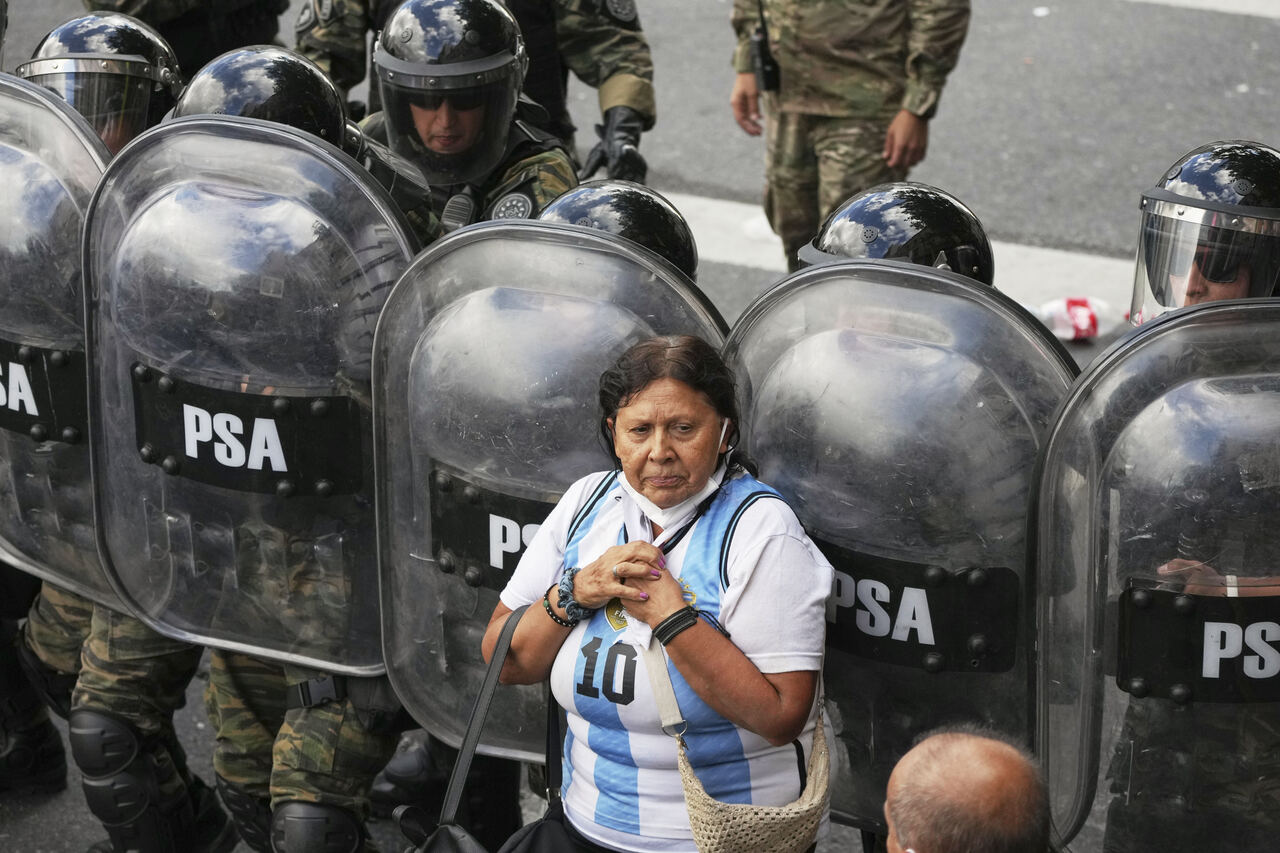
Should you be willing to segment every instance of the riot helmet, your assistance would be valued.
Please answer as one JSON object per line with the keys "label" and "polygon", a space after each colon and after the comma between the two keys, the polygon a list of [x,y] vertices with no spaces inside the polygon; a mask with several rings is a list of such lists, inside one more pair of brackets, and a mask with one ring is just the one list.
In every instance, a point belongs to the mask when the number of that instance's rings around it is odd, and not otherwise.
{"label": "riot helmet", "polygon": [[497,0],[406,0],[392,13],[376,41],[374,55],[389,144],[394,151],[418,164],[432,185],[443,186],[480,182],[501,163],[527,65],[524,42],[514,17]]}
{"label": "riot helmet", "polygon": [[667,260],[692,280],[696,280],[698,260],[696,243],[686,220],[666,198],[650,188],[630,181],[607,179],[587,182],[567,191],[552,201],[538,216],[540,220],[593,228],[620,236],[642,246]]}
{"label": "riot helmet", "polygon": [[897,260],[950,270],[989,285],[993,284],[994,264],[992,249],[981,223],[968,207],[951,194],[932,186],[916,182],[894,182],[875,186],[853,196],[827,217],[814,240],[799,250],[798,259],[804,267],[846,258]]}
{"label": "riot helmet", "polygon": [[1130,317],[1135,326],[1175,308],[1212,301],[1274,295],[1280,282],[1280,151],[1256,142],[1234,140],[1211,143],[1191,151],[1167,170],[1156,186],[1142,195],[1142,223]]}
{"label": "riot helmet", "polygon": [[92,125],[112,154],[148,127],[155,125],[173,105],[182,85],[176,56],[162,36],[151,27],[125,14],[104,12],[94,12],[71,19],[50,31],[40,42],[29,61],[18,66],[18,75],[57,93]]}
{"label": "riot helmet", "polygon": [[263,45],[246,47],[227,52],[210,61],[193,76],[180,97],[174,110],[174,117],[202,114],[221,114],[266,120],[288,125],[307,132],[338,146],[343,144],[346,131],[346,122],[342,100],[335,85],[313,62],[290,50],[276,46]]}

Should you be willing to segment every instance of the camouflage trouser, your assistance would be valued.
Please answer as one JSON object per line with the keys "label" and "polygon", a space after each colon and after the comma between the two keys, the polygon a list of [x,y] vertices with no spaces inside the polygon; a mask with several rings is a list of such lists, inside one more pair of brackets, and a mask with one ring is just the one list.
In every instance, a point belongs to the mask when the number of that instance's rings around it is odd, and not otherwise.
{"label": "camouflage trouser", "polygon": [[82,647],[90,632],[94,603],[88,599],[45,582],[41,587],[40,593],[32,605],[25,625],[23,642],[46,666],[62,674],[73,675],[80,671]]}
{"label": "camouflage trouser", "polygon": [[205,701],[217,740],[213,760],[215,773],[253,796],[271,800],[272,807],[291,800],[331,804],[350,811],[362,820],[369,816],[369,792],[373,779],[394,753],[400,736],[394,730],[371,726],[349,697],[306,708],[287,708],[287,687],[322,675],[316,670],[270,662],[243,654],[214,650]]}
{"label": "camouflage trouser", "polygon": [[198,666],[204,649],[158,634],[135,617],[95,604],[89,637],[82,650],[80,675],[72,699],[72,710],[87,709],[107,713],[127,720],[143,735],[143,744],[156,768],[162,797],[176,796],[187,788],[191,780],[185,754],[173,727],[173,712],[185,704],[185,691]]}
{"label": "camouflage trouser", "polygon": [[814,238],[823,219],[836,207],[852,195],[876,184],[906,179],[907,169],[889,169],[882,156],[888,122],[878,119],[832,117],[778,111],[775,96],[768,93],[764,99],[767,129],[765,211],[772,229],[782,240],[790,271],[796,269],[796,254],[799,248]]}

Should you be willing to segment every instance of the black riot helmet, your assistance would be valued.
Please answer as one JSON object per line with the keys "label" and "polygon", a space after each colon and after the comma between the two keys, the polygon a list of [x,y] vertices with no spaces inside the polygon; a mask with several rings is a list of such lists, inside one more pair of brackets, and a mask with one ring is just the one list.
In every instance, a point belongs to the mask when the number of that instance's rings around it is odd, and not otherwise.
{"label": "black riot helmet", "polygon": [[951,194],[930,185],[914,182],[895,182],[875,186],[852,197],[827,217],[814,240],[799,250],[798,258],[804,267],[846,258],[898,260],[957,272],[988,285],[993,284],[994,264],[992,249],[981,223],[968,207]]}
{"label": "black riot helmet", "polygon": [[392,12],[375,43],[374,58],[389,144],[395,152],[417,163],[432,185],[446,187],[483,181],[502,160],[527,65],[524,43],[514,16],[497,0],[407,0]]}
{"label": "black riot helmet", "polygon": [[696,243],[686,220],[666,198],[646,186],[628,181],[607,179],[587,182],[567,191],[549,203],[539,215],[539,220],[589,227],[615,234],[642,246],[667,260],[692,280],[696,280],[698,261]]}
{"label": "black riot helmet", "polygon": [[285,124],[310,133],[337,146],[342,146],[347,130],[342,98],[334,84],[313,62],[290,50],[276,46],[251,46],[230,51],[211,60],[192,77],[174,109],[174,117],[202,114],[221,114],[253,118]]}
{"label": "black riot helmet", "polygon": [[173,105],[181,88],[181,76],[175,54],[162,36],[151,27],[125,14],[106,12],[93,12],[70,20],[54,28],[40,42],[29,61],[18,66],[18,75],[55,92],[90,122],[112,154],[145,129],[158,123]]}
{"label": "black riot helmet", "polygon": [[1135,326],[1173,308],[1218,300],[1277,295],[1280,282],[1280,151],[1260,143],[1236,140],[1211,143],[1189,152],[1166,171],[1157,185],[1142,195],[1142,225],[1130,317]]}

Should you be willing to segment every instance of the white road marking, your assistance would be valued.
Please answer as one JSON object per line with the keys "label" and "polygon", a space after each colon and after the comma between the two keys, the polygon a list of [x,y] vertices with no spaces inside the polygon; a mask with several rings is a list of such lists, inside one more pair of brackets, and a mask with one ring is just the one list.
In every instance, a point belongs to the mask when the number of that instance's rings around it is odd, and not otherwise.
{"label": "white road marking", "polygon": [[1270,18],[1280,18],[1280,3],[1276,0],[1129,0],[1129,2],[1135,2],[1216,12]]}
{"label": "white road marking", "polygon": [[[1128,308],[1134,272],[1132,260],[994,241],[996,286],[1025,305],[1038,306],[1059,297],[1089,297],[1105,301],[1120,317]],[[738,265],[776,272],[781,277],[785,270],[780,240],[771,231],[760,206],[678,193],[662,191],[688,220],[695,237],[701,261]]]}

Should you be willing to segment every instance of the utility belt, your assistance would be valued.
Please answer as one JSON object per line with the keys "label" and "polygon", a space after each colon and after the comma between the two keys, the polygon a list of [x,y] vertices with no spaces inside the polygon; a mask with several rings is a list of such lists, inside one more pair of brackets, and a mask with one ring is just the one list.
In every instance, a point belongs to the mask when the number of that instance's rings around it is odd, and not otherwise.
{"label": "utility belt", "polygon": [[398,733],[416,726],[393,691],[387,676],[357,677],[320,673],[316,677],[288,685],[286,689],[286,707],[290,710],[318,707],[334,702],[349,701],[363,726],[373,733]]}

